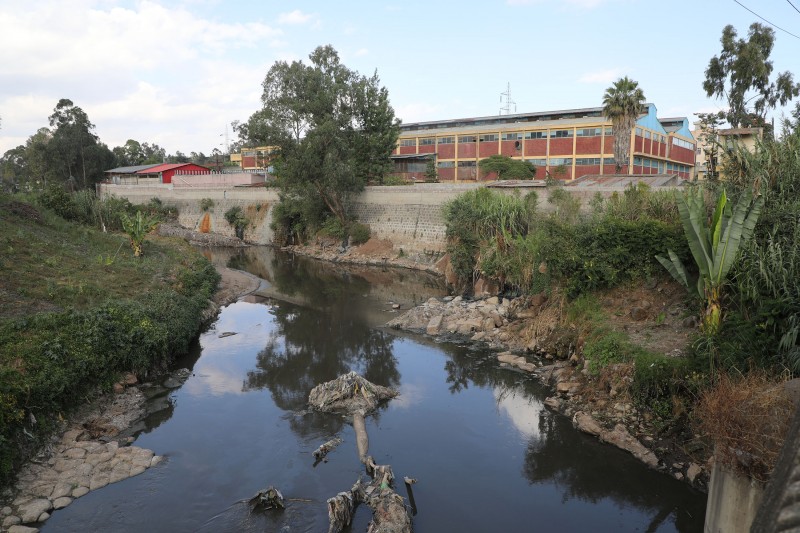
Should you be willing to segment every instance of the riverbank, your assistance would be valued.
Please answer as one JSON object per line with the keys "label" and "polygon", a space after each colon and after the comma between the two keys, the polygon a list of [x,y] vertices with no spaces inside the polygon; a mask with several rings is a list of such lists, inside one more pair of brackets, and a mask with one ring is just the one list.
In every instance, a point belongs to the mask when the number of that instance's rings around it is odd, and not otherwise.
{"label": "riverbank", "polygon": [[[46,521],[54,511],[67,507],[76,499],[106,486],[140,474],[165,459],[153,451],[131,445],[143,419],[169,406],[167,399],[170,390],[180,386],[191,373],[188,369],[180,369],[141,384],[135,375],[128,373],[114,385],[114,392],[100,397],[76,410],[38,453],[19,470],[16,483],[5,491],[0,500],[0,530],[12,533],[32,533],[38,531],[35,525]],[[217,267],[220,277],[219,285],[203,317],[210,321],[219,312],[219,308],[256,291],[262,283],[260,279],[248,273],[224,267]]]}
{"label": "riverbank", "polygon": [[[547,407],[570,418],[576,428],[630,453],[649,466],[706,492],[712,466],[710,451],[701,437],[694,434],[686,419],[688,405],[674,417],[681,420],[678,426],[665,427],[664,413],[655,413],[655,408],[637,406],[628,388],[633,379],[634,368],[632,363],[616,363],[599,375],[594,364],[582,355],[587,332],[564,320],[568,308],[564,299],[543,294],[509,300],[492,296],[486,288],[478,298],[469,300],[458,297],[431,300],[390,321],[387,326],[447,341],[478,343],[497,351],[500,365],[536,378],[552,388],[553,394],[546,400]],[[697,329],[697,320],[684,304],[686,291],[668,278],[648,282],[647,286],[627,286],[597,295],[599,309],[610,331],[622,334],[636,345],[677,361],[686,356],[691,334]],[[286,247],[286,251],[327,261],[417,269],[448,277],[447,257],[407,257],[386,240],[372,239],[363,245],[342,249],[334,243],[317,242],[310,245]]]}

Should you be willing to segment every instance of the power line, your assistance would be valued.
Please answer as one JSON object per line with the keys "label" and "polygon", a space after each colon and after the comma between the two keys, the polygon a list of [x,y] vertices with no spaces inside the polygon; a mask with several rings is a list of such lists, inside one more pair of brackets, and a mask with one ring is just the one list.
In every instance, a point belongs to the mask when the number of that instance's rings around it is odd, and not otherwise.
{"label": "power line", "polygon": [[754,15],[773,27],[782,31],[800,40],[800,36],[794,34],[774,24],[756,13],[747,7],[737,0],[732,0],[736,3]]}
{"label": "power line", "polygon": [[800,9],[797,8],[791,1],[792,0],[787,0],[788,3],[799,13],[800,13]]}

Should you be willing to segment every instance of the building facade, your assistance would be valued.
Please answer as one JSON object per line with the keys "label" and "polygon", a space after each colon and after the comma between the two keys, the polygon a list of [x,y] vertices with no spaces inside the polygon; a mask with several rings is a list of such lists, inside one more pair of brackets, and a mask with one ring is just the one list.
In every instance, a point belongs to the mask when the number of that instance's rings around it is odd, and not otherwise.
{"label": "building facade", "polygon": [[237,163],[243,171],[252,171],[265,170],[270,171],[273,155],[277,148],[272,146],[262,146],[258,147],[246,147],[242,148],[240,153],[234,153],[230,154],[230,159],[232,163]]}
{"label": "building facade", "polygon": [[712,146],[709,140],[709,133],[701,127],[700,122],[695,122],[695,129],[691,132],[697,140],[696,157],[696,174],[698,179],[706,179],[708,172],[715,167],[721,179],[724,179],[724,161],[720,160],[719,155],[726,150],[731,150],[736,147],[741,147],[753,153],[758,143],[763,140],[764,129],[759,127],[719,129],[714,132],[716,136],[716,145]]}
{"label": "building facade", "polygon": [[[439,181],[471,181],[496,179],[493,175],[481,176],[477,165],[480,159],[499,154],[528,161],[536,167],[536,179],[542,179],[548,176],[562,180],[572,180],[582,176],[616,174],[616,167],[613,154],[614,142],[611,121],[603,116],[602,107],[547,112],[529,113],[403,124],[397,146],[392,155],[395,165],[395,174],[413,181],[422,181],[429,160],[434,158]],[[657,119],[655,104],[648,103],[630,133],[630,159],[621,166],[620,174],[673,174],[685,179],[693,179],[696,142],[689,129],[687,118]]]}

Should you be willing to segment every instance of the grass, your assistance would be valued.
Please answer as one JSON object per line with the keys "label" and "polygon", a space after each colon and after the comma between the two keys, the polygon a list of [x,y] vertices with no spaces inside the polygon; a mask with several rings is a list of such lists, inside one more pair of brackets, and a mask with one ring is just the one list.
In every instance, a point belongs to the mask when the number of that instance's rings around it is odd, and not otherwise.
{"label": "grass", "polygon": [[123,372],[133,372],[141,377],[167,367],[177,354],[185,353],[200,327],[201,314],[220,277],[209,262],[182,240],[147,237],[143,257],[134,258],[127,236],[100,231],[65,220],[52,213],[0,195],[0,485],[9,481],[16,467],[37,448],[71,408],[108,389]]}

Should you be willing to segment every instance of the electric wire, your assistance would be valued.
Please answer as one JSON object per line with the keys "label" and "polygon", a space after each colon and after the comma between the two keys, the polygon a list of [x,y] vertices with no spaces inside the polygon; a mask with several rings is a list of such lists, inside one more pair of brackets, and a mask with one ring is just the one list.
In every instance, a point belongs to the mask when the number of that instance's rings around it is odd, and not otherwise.
{"label": "electric wire", "polygon": [[800,9],[797,8],[791,1],[792,0],[787,0],[787,1],[792,7],[793,8],[799,13],[800,13]]}
{"label": "electric wire", "polygon": [[732,0],[736,3],[754,15],[773,27],[782,31],[800,40],[800,36],[794,34],[780,27],[769,21],[752,10],[737,0]]}

